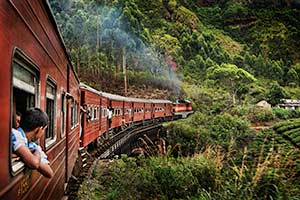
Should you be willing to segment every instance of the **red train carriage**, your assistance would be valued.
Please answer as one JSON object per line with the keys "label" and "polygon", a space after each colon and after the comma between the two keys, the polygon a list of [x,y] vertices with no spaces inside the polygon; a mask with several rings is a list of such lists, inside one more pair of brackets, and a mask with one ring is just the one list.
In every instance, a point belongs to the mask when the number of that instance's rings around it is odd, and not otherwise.
{"label": "red train carriage", "polygon": [[92,142],[98,137],[101,135],[101,118],[100,114],[101,104],[101,99],[100,92],[86,85],[81,83],[80,85],[81,95],[81,105],[87,112],[85,113],[81,111],[80,117],[81,131],[80,135],[81,137],[81,141],[80,145],[84,147],[91,143]]}
{"label": "red train carriage", "polygon": [[133,106],[133,121],[135,122],[139,122],[144,120],[145,114],[144,116],[145,108],[145,102],[147,102],[147,100],[135,98],[132,98]]}
{"label": "red train carriage", "polygon": [[152,114],[153,118],[157,118],[164,119],[164,117],[168,116],[168,117],[172,116],[171,108],[172,102],[168,100],[151,99],[150,101],[152,102]]}
{"label": "red train carriage", "polygon": [[[0,199],[60,199],[64,192],[64,184],[70,176],[77,154],[79,135],[78,117],[79,115],[78,105],[79,99],[79,82],[73,70],[49,7],[45,0],[29,0],[25,1],[13,0],[0,2],[0,30],[0,47],[1,51],[0,58],[1,65],[0,78],[1,91],[0,96],[1,107],[0,118],[0,147],[1,145],[0,158],[1,167],[0,174]],[[46,179],[35,170],[31,170],[25,167],[23,163],[12,158],[11,134],[13,119],[13,111],[18,111],[22,112],[31,107],[39,107],[48,113],[50,122],[45,135],[39,141],[41,146],[48,156],[50,165],[54,172],[54,177],[50,179]]]}

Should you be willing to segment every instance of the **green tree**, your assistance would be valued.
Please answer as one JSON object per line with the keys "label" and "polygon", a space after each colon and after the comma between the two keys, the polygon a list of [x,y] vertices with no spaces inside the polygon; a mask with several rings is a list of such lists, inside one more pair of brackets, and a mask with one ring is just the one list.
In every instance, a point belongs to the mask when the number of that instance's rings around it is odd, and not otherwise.
{"label": "green tree", "polygon": [[276,82],[272,84],[267,96],[268,98],[268,102],[273,106],[274,106],[280,103],[281,101],[281,99],[283,99],[287,97],[287,94],[283,88]]}
{"label": "green tree", "polygon": [[288,72],[286,77],[288,85],[293,86],[294,86],[298,85],[299,79],[299,77],[295,69],[291,68]]}
{"label": "green tree", "polygon": [[255,77],[248,72],[242,69],[237,67],[236,65],[230,64],[223,64],[220,66],[215,67],[208,69],[207,75],[208,79],[214,80],[216,84],[222,87],[226,90],[231,94],[232,98],[233,105],[237,104],[236,103],[236,99],[237,93],[243,85],[243,88],[246,84],[247,85],[256,81]]}

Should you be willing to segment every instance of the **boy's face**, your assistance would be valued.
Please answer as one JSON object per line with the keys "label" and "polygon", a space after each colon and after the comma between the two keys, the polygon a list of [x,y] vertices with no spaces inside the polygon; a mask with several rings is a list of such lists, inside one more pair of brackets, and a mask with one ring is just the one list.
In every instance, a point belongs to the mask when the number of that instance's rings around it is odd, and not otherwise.
{"label": "boy's face", "polygon": [[20,124],[21,116],[20,115],[16,115],[16,128],[19,128]]}

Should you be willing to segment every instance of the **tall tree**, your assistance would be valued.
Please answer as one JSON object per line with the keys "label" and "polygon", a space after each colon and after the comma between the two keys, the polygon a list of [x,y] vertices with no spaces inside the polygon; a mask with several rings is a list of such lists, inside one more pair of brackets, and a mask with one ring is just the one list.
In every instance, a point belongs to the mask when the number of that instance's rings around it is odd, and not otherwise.
{"label": "tall tree", "polygon": [[226,90],[231,94],[232,98],[233,105],[237,104],[236,103],[236,97],[238,90],[239,92],[240,87],[247,85],[256,81],[256,80],[253,75],[243,69],[239,68],[235,65],[231,64],[223,64],[220,66],[213,67],[209,69],[208,70],[207,77],[212,80],[218,85]]}

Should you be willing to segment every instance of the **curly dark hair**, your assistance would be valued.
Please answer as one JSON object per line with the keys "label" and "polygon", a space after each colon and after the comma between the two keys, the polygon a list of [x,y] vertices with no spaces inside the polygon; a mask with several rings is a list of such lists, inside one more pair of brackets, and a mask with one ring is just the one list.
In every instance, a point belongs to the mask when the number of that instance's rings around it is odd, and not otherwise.
{"label": "curly dark hair", "polygon": [[32,108],[23,113],[20,123],[20,127],[26,132],[31,131],[38,127],[44,127],[48,125],[49,119],[46,113],[39,108]]}

